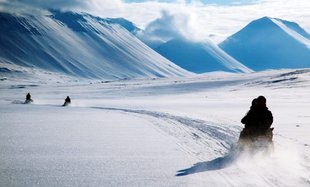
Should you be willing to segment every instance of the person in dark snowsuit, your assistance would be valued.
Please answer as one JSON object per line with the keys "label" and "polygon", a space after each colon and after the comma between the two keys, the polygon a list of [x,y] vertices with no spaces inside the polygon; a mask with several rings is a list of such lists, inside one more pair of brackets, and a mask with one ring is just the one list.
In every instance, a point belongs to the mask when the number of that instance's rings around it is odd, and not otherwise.
{"label": "person in dark snowsuit", "polygon": [[33,99],[32,101],[30,93],[27,93],[25,102],[23,103],[27,104],[33,102]]}
{"label": "person in dark snowsuit", "polygon": [[252,104],[249,111],[247,112],[246,116],[242,118],[241,123],[245,124],[245,126],[243,130],[241,131],[239,139],[249,139],[250,137],[250,130],[252,125],[251,125],[249,120],[249,116],[253,116],[253,113],[255,113],[255,109],[257,102],[257,98],[256,98],[252,100]]}
{"label": "person in dark snowsuit", "polygon": [[252,105],[249,111],[246,115],[247,116],[243,117],[241,121],[245,126],[241,133],[240,134],[240,139],[247,140],[252,140],[259,136],[266,136],[271,142],[272,138],[272,132],[273,128],[270,128],[273,122],[273,117],[271,111],[270,112],[266,106],[266,98],[263,96],[259,96],[259,97],[255,99],[252,101]]}
{"label": "person in dark snowsuit", "polygon": [[71,100],[69,96],[67,96],[63,105],[63,106],[67,106],[67,105],[71,104]]}

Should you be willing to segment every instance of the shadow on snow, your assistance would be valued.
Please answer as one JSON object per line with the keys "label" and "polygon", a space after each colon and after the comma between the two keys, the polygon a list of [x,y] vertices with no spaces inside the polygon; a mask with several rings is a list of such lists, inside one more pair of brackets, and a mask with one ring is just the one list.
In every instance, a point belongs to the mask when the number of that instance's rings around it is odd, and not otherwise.
{"label": "shadow on snow", "polygon": [[222,157],[219,157],[210,161],[203,162],[199,162],[195,164],[191,167],[186,169],[181,170],[180,169],[176,175],[177,176],[184,176],[196,173],[204,172],[206,171],[219,170],[224,168],[230,165],[233,161],[235,157],[230,154],[227,155]]}

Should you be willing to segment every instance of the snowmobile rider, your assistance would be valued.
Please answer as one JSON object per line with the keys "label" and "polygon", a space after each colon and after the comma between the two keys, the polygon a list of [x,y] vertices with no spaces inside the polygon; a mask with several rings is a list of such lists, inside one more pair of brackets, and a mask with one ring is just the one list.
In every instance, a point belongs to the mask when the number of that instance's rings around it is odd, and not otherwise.
{"label": "snowmobile rider", "polygon": [[27,93],[25,102],[23,103],[27,104],[33,102],[33,99],[32,101],[30,93]]}
{"label": "snowmobile rider", "polygon": [[246,115],[246,116],[242,118],[241,122],[246,125],[245,126],[245,127],[240,134],[240,139],[246,139],[251,140],[259,136],[264,136],[268,137],[271,142],[272,138],[272,132],[273,128],[270,128],[273,122],[273,118],[272,114],[268,109],[266,106],[266,99],[264,96],[260,96],[252,101],[252,105],[249,111]]}
{"label": "snowmobile rider", "polygon": [[67,96],[63,105],[63,106],[67,106],[67,105],[71,104],[71,100],[69,96]]}

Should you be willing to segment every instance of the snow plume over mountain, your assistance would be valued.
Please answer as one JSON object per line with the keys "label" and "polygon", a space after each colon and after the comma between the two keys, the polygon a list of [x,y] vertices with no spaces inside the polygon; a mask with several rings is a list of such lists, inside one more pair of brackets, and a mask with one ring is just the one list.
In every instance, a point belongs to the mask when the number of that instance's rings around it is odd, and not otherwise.
{"label": "snow plume over mountain", "polygon": [[263,18],[253,21],[244,28],[221,43],[220,47],[229,54],[245,65],[254,70],[274,69],[285,68],[306,68],[310,67],[310,35],[296,23],[274,18],[264,17]]}
{"label": "snow plume over mountain", "polygon": [[251,72],[252,70],[243,65],[236,60],[230,56],[217,46],[210,42],[192,42],[185,39],[173,39],[163,44],[157,48],[155,50],[162,55],[179,66],[187,70],[197,73],[203,73],[213,71],[241,72]]}
{"label": "snow plume over mountain", "polygon": [[197,73],[203,73],[213,71],[243,72],[251,72],[251,70],[230,56],[217,46],[209,41],[198,39],[193,35],[190,39],[187,34],[193,31],[189,24],[190,20],[190,15],[184,14],[172,14],[166,11],[162,11],[161,17],[149,23],[145,29],[140,31],[137,35],[142,41],[160,54],[184,69]]}
{"label": "snow plume over mountain", "polygon": [[166,11],[162,11],[161,13],[161,17],[158,18],[154,20],[147,25],[145,29],[138,33],[137,37],[146,44],[152,48],[155,49],[161,45],[175,38],[187,38],[187,33],[192,32],[188,25],[189,21],[189,15],[181,13],[182,14],[171,14],[170,12]]}
{"label": "snow plume over mountain", "polygon": [[111,21],[109,22],[115,23],[120,25],[130,32],[136,36],[138,33],[139,32],[142,30],[139,28],[133,23],[132,22],[127,20],[123,18],[106,18],[106,20]]}
{"label": "snow plume over mountain", "polygon": [[92,16],[88,14],[82,14],[70,12],[51,11],[51,14],[39,14],[33,15],[5,13],[0,13],[0,61],[3,62],[28,67],[41,68],[49,71],[60,72],[71,75],[89,78],[119,79],[126,78],[151,77],[180,76],[190,73],[180,68],[158,54],[135,37],[120,25],[120,21],[124,25],[124,20],[106,19]]}

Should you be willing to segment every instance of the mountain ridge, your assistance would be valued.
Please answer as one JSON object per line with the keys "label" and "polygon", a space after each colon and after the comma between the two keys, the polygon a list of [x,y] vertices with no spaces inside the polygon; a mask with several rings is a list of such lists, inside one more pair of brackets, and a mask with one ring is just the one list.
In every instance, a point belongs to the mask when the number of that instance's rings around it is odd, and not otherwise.
{"label": "mountain ridge", "polygon": [[190,74],[158,54],[138,39],[119,24],[115,24],[108,20],[86,14],[82,14],[71,12],[59,12],[55,13],[38,15],[0,13],[0,38],[1,44],[0,49],[0,59],[4,59],[8,62],[23,66],[41,68],[47,70],[64,73],[70,75],[91,78],[120,79],[125,78],[152,77],[182,76]]}
{"label": "mountain ridge", "polygon": [[310,56],[309,39],[307,38],[309,34],[297,24],[292,22],[282,20],[277,18],[264,17],[253,21],[247,25],[242,29],[229,37],[221,43],[219,45],[221,48],[244,65],[256,71],[271,69],[294,68],[306,68],[310,67]]}
{"label": "mountain ridge", "polygon": [[212,71],[240,72],[245,73],[252,72],[252,70],[246,67],[233,58],[227,54],[216,45],[209,41],[199,42],[193,42],[183,38],[177,38],[171,40],[167,42],[155,49],[157,52],[184,69],[197,73],[204,73]]}

